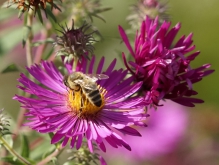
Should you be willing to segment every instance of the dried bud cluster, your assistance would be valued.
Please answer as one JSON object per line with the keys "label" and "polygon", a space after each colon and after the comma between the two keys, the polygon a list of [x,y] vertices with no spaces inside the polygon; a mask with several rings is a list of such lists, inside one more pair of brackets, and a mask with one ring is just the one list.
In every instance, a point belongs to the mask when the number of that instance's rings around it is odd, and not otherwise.
{"label": "dried bud cluster", "polygon": [[51,9],[53,9],[53,7],[60,10],[58,6],[54,3],[54,0],[8,0],[9,3],[17,5],[17,7],[20,11],[24,12],[30,10],[30,9],[34,10],[34,13],[38,12],[36,11],[42,9],[45,11],[47,5],[49,4],[51,5]]}
{"label": "dried bud cluster", "polygon": [[[92,21],[92,16],[93,16],[100,19],[104,21],[104,19],[100,14],[103,12],[110,10],[112,8],[107,7],[103,8],[101,4],[101,0],[73,0],[74,5],[72,7],[72,15],[73,19],[78,21],[86,19],[85,20],[88,22]],[[68,0],[71,2],[72,2],[72,0]]]}
{"label": "dried bud cluster", "polygon": [[3,112],[4,109],[1,109],[0,112],[0,133],[3,134],[5,133],[3,132],[9,130],[5,127],[10,126],[10,124],[8,120],[10,119],[4,115]]}
{"label": "dried bud cluster", "polygon": [[140,28],[141,24],[141,23],[145,18],[146,15],[150,17],[151,19],[155,19],[157,15],[158,17],[159,15],[159,22],[161,23],[165,20],[169,20],[169,17],[167,13],[166,12],[168,8],[165,2],[159,2],[159,0],[139,0],[139,2],[135,5],[131,6],[131,13],[127,18],[133,30],[136,30]]}
{"label": "dried bud cluster", "polygon": [[89,59],[88,55],[93,53],[94,49],[93,45],[92,44],[96,41],[93,36],[93,33],[95,33],[98,31],[94,31],[86,34],[86,31],[89,30],[90,26],[86,24],[85,24],[79,28],[75,28],[74,25],[74,20],[72,20],[72,26],[70,30],[67,26],[66,24],[66,28],[60,25],[63,31],[57,30],[62,33],[62,36],[57,36],[57,42],[53,43],[57,46],[59,46],[59,51],[58,49],[57,54],[58,56],[63,55],[71,59],[74,57],[78,58],[79,59],[83,56]]}
{"label": "dried bud cluster", "polygon": [[[82,147],[78,150],[74,151],[70,150],[68,150],[69,153],[73,153],[74,156],[69,157],[68,160],[71,161],[75,161],[73,162],[77,164],[90,165],[91,163],[98,164],[96,161],[100,161],[101,165],[102,165],[106,162],[105,161],[99,154],[95,153],[91,153],[88,148],[84,144],[83,147]],[[98,150],[96,147],[95,150]]]}

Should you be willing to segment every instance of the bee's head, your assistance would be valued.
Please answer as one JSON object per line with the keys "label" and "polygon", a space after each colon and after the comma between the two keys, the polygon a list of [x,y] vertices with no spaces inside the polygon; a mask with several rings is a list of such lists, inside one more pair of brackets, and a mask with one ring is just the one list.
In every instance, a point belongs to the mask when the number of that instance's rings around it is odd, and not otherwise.
{"label": "bee's head", "polygon": [[78,76],[77,74],[70,74],[72,75],[68,75],[64,76],[63,81],[63,82],[65,85],[67,87],[72,90],[77,91],[80,89],[80,85],[74,81],[77,80]]}
{"label": "bee's head", "polygon": [[76,80],[81,78],[81,72],[73,72],[73,73],[69,75],[69,79],[72,81]]}
{"label": "bee's head", "polygon": [[66,84],[64,85],[68,87],[69,85],[68,80],[68,76],[66,76],[68,75],[64,76],[63,83]]}

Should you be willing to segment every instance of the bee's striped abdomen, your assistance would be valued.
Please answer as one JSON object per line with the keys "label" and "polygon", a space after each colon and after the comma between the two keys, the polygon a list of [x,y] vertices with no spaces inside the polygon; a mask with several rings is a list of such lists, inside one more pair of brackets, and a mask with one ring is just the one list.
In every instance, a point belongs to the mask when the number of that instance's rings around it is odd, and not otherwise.
{"label": "bee's striped abdomen", "polygon": [[88,98],[90,99],[92,103],[98,107],[100,107],[102,103],[102,101],[100,93],[98,89],[93,91],[92,91],[88,94]]}

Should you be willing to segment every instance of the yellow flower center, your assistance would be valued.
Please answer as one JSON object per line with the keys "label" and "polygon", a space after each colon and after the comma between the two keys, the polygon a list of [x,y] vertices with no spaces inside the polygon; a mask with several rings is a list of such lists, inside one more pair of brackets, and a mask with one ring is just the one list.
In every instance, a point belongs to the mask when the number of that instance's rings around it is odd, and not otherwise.
{"label": "yellow flower center", "polygon": [[105,104],[105,100],[106,90],[98,86],[99,91],[101,96],[101,99],[102,101],[100,106],[97,106],[93,103],[86,97],[88,97],[87,95],[89,94],[85,94],[81,88],[79,91],[69,90],[68,95],[68,104],[73,112],[79,116],[80,117],[85,118],[93,116],[97,114],[97,112],[99,112]]}

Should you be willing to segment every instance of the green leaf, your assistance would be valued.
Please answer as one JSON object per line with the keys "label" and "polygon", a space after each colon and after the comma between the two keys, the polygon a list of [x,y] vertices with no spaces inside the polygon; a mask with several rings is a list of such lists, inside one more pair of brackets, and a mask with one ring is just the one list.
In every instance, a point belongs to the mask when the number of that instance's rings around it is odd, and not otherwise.
{"label": "green leaf", "polygon": [[92,23],[93,21],[93,20],[91,16],[98,18],[104,22],[105,23],[106,23],[105,19],[101,16],[97,14],[91,14],[90,16]]}
{"label": "green leaf", "polygon": [[12,64],[10,65],[3,70],[2,73],[14,72],[19,71],[19,70],[15,64]]}
{"label": "green leaf", "polygon": [[43,24],[43,19],[41,14],[41,10],[36,10],[37,15],[39,20],[40,20],[41,24]]}
{"label": "green leaf", "polygon": [[51,160],[51,162],[55,165],[59,165],[58,160],[56,157],[53,157]]}
{"label": "green leaf", "polygon": [[45,10],[46,14],[48,14],[49,17],[52,18],[53,21],[56,22],[57,22],[56,18],[52,12],[50,8],[52,8],[48,5]]}
{"label": "green leaf", "polygon": [[45,40],[34,42],[33,41],[32,46],[36,47],[43,44],[48,43],[54,43],[54,39],[50,38],[48,38]]}
{"label": "green leaf", "polygon": [[12,135],[12,133],[8,130],[3,130],[1,133],[3,134],[1,135],[2,137],[8,135]]}
{"label": "green leaf", "polygon": [[46,60],[51,56],[54,51],[53,47],[52,49],[51,49],[45,53],[45,58]]}
{"label": "green leaf", "polygon": [[[17,13],[17,11],[11,8],[7,8],[9,7],[7,6],[11,4],[8,4],[8,1],[5,1],[1,7],[0,12],[0,22],[2,22],[4,20],[8,20],[12,17]],[[4,5],[6,5],[6,8],[4,8]]]}
{"label": "green leaf", "polygon": [[19,9],[18,18],[20,18],[20,20],[23,14],[24,13],[22,9],[20,11]]}
{"label": "green leaf", "polygon": [[50,140],[51,139],[52,139],[54,135],[54,133],[49,133]]}
{"label": "green leaf", "polygon": [[32,160],[40,160],[41,159],[43,154],[45,154],[41,151],[45,151],[45,149],[49,148],[51,145],[49,141],[45,140],[42,144],[41,142],[41,145],[40,145],[33,150],[31,152],[30,156]]}
{"label": "green leaf", "polygon": [[45,151],[42,157],[42,159],[46,158],[47,156],[51,154],[56,150],[56,146],[55,145],[51,145],[48,149],[47,147],[48,150]]}
{"label": "green leaf", "polygon": [[23,41],[22,39],[23,48],[25,46],[27,38],[28,38],[31,32],[31,27],[29,26],[24,26],[23,29]]}
{"label": "green leaf", "polygon": [[21,141],[21,156],[26,157],[24,158],[29,158],[30,149],[29,148],[29,142],[27,138],[27,136],[23,135],[20,137],[22,138]]}
{"label": "green leaf", "polygon": [[4,135],[4,140],[8,143],[11,148],[13,147],[13,140],[11,135]]}
{"label": "green leaf", "polygon": [[5,161],[3,162],[7,162],[13,165],[25,165],[16,158],[10,156],[9,158],[9,156],[7,157],[0,158],[0,160]]}

